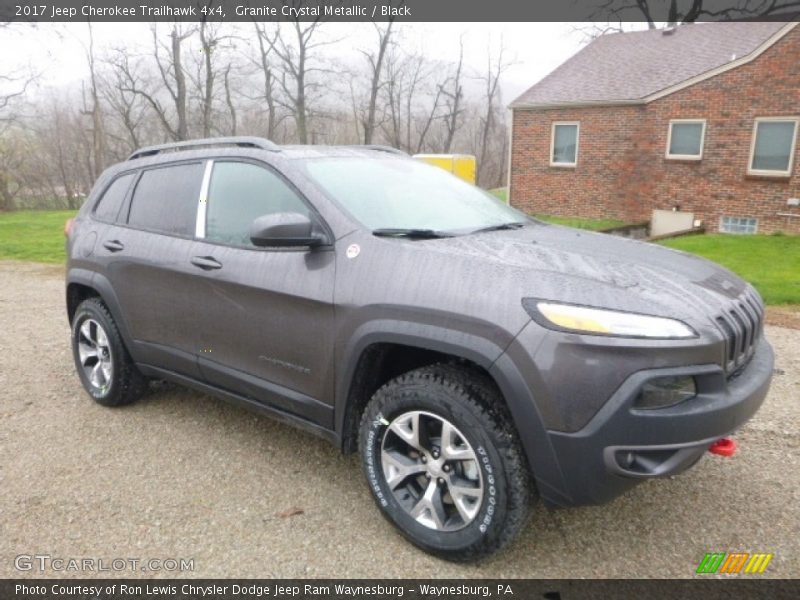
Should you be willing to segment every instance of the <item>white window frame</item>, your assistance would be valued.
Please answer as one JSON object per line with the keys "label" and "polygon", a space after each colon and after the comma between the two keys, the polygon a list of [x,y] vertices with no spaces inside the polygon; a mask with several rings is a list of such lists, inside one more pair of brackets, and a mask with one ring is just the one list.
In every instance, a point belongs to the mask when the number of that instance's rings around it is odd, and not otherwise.
{"label": "white window frame", "polygon": [[[791,176],[793,171],[798,132],[800,128],[800,117],[759,117],[754,120],[747,171],[748,175],[753,175],[769,177],[787,177]],[[794,131],[789,156],[788,169],[783,171],[758,169],[753,169],[752,167],[755,156],[754,155],[758,129],[758,125],[763,122],[794,122]]]}
{"label": "white window frame", "polygon": [[[706,119],[673,119],[669,121],[667,141],[665,155],[666,159],[675,160],[684,160],[699,161],[703,158],[706,127],[707,124]],[[700,151],[699,155],[672,154],[670,153],[672,133],[674,124],[698,124],[702,124],[700,143]]]}
{"label": "white window frame", "polygon": [[[553,121],[551,127],[551,136],[549,158],[549,163],[551,167],[570,168],[575,168],[578,162],[580,141],[580,121]],[[576,126],[575,160],[571,163],[563,162],[553,162],[554,154],[555,132],[557,126]]]}

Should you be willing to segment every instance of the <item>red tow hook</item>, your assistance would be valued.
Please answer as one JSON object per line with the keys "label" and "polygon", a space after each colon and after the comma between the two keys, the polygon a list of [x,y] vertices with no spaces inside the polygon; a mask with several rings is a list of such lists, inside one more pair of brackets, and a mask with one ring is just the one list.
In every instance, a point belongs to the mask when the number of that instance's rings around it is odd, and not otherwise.
{"label": "red tow hook", "polygon": [[729,457],[733,456],[737,449],[737,445],[735,441],[729,438],[721,438],[712,444],[708,449],[710,453],[722,456]]}

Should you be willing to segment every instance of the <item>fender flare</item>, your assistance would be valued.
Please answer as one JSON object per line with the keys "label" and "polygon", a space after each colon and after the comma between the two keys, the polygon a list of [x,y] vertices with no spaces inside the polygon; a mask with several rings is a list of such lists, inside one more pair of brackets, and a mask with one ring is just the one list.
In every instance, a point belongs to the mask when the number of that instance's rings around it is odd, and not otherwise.
{"label": "fender flare", "polygon": [[68,273],[66,279],[67,290],[70,284],[79,284],[91,288],[96,291],[109,310],[112,316],[126,347],[131,354],[133,359],[137,360],[134,354],[135,347],[117,296],[110,281],[103,275],[95,271],[77,268],[71,268]]}
{"label": "fender flare", "polygon": [[447,354],[468,360],[485,369],[497,384],[508,406],[540,495],[549,503],[562,505],[570,503],[565,481],[550,437],[532,394],[517,367],[502,347],[489,339],[433,325],[393,320],[375,320],[358,327],[343,351],[343,374],[336,384],[334,415],[335,430],[342,443],[345,437],[345,420],[355,373],[361,356],[369,346],[379,343],[400,344]]}

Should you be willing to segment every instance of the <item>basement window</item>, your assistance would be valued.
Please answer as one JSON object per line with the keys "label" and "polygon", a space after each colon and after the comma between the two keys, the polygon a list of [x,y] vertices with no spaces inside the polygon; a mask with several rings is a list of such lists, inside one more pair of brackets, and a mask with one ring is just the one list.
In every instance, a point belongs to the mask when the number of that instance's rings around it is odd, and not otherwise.
{"label": "basement window", "polygon": [[702,160],[706,122],[707,121],[699,119],[677,119],[670,121],[668,133],[666,156],[667,159],[681,160]]}
{"label": "basement window", "polygon": [[780,176],[791,176],[799,118],[771,117],[770,118],[756,118],[752,137],[748,173],[753,175]]}
{"label": "basement window", "polygon": [[757,233],[758,220],[754,218],[722,216],[720,220],[720,225],[719,230],[723,233],[740,234],[751,235]]}
{"label": "basement window", "polygon": [[550,161],[550,166],[563,167],[575,167],[577,163],[579,136],[579,122],[554,122],[552,126],[551,138]]}

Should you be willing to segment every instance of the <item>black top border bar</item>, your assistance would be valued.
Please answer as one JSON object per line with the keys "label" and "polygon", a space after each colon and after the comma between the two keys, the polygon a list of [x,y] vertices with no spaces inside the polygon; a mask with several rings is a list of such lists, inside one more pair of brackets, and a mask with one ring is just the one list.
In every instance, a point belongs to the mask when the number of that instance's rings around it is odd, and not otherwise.
{"label": "black top border bar", "polygon": [[[505,21],[540,22],[642,22],[669,23],[672,0],[323,0],[0,0],[0,21],[47,22],[186,22],[304,21],[359,22],[395,20],[399,22],[501,22]],[[679,21],[762,20],[800,21],[797,0],[676,0],[677,13],[672,18]]]}

